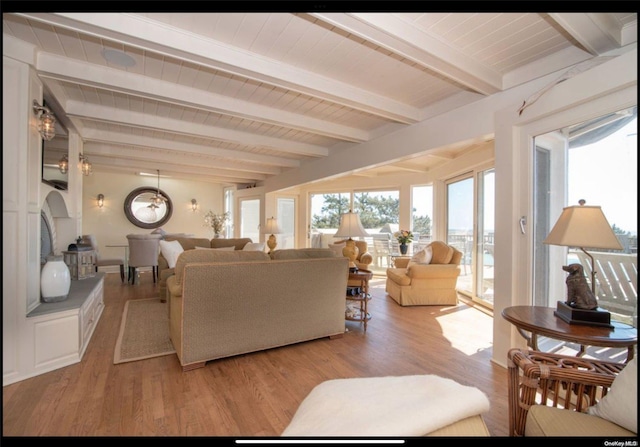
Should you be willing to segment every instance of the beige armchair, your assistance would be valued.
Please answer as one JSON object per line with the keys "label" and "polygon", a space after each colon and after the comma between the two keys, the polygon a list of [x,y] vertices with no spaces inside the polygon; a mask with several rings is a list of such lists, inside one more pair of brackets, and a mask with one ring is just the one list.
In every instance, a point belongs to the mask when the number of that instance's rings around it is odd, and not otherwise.
{"label": "beige armchair", "polygon": [[[373,261],[373,257],[371,253],[368,252],[368,245],[366,241],[354,240],[355,244],[359,251],[358,255],[355,261],[355,264],[358,269],[362,269],[369,270],[369,267]],[[339,244],[346,243],[347,239],[344,240],[336,241],[335,244]]]}
{"label": "beige armchair", "polygon": [[385,290],[390,297],[402,306],[421,305],[457,305],[457,293],[456,289],[457,279],[460,273],[460,264],[462,253],[453,247],[439,241],[434,241],[426,247],[431,247],[432,259],[429,264],[417,264],[409,265],[410,258],[400,258],[395,261],[396,267],[386,269],[387,278]]}

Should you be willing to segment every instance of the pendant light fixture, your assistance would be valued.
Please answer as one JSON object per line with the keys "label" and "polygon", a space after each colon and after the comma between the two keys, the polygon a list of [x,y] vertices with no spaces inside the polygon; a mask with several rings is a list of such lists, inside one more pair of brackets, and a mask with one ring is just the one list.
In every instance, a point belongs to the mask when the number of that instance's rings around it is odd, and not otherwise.
{"label": "pendant light fixture", "polygon": [[160,191],[160,173],[158,169],[157,172],[157,190],[155,195],[152,199],[152,205],[155,205],[155,209],[167,201],[167,199],[163,196],[162,195]]}

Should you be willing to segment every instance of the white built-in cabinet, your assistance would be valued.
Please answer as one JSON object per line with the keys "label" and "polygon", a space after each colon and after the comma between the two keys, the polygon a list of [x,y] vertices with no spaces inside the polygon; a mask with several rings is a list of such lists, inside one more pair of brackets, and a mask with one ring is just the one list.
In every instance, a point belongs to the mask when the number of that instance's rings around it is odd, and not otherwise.
{"label": "white built-in cabinet", "polygon": [[[3,282],[2,309],[3,351],[3,386],[81,361],[103,309],[103,275],[73,282],[73,292],[69,299],[60,303],[40,303],[40,230],[41,210],[46,200],[58,201],[66,211],[66,216],[58,219],[61,224],[58,230],[58,251],[73,241],[75,236],[81,234],[81,203],[82,179],[80,174],[70,171],[68,191],[53,192],[41,182],[41,141],[37,128],[37,120],[32,109],[33,100],[43,103],[43,85],[32,67],[36,64],[34,51],[8,38],[3,44]],[[78,157],[82,144],[76,133],[70,132],[69,157]]]}
{"label": "white built-in cabinet", "polygon": [[69,296],[65,301],[50,303],[42,303],[27,315],[27,327],[34,337],[34,372],[38,374],[79,362],[82,358],[104,308],[104,273],[97,273],[94,277],[72,281]]}

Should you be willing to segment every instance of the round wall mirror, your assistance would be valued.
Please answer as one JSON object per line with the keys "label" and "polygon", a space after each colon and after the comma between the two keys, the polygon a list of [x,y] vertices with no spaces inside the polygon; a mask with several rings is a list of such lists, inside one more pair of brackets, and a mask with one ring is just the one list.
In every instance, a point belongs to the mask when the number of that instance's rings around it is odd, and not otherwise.
{"label": "round wall mirror", "polygon": [[[124,211],[127,218],[130,222],[138,227],[146,229],[152,229],[157,228],[165,224],[171,217],[173,208],[171,200],[166,193],[158,189],[147,187],[141,187],[132,191],[126,198],[124,205]],[[156,196],[159,191],[161,199]]]}

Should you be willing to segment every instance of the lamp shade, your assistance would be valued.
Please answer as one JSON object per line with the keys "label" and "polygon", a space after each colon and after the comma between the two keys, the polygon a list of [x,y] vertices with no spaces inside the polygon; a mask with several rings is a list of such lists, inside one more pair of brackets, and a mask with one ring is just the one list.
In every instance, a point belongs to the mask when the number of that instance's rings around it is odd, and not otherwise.
{"label": "lamp shade", "polygon": [[267,219],[266,224],[263,230],[263,234],[277,234],[281,232],[281,231],[278,226],[277,219],[273,217]]}
{"label": "lamp shade", "polygon": [[546,244],[584,248],[605,249],[616,249],[621,250],[623,248],[608,222],[602,211],[600,206],[589,206],[581,205],[565,207],[557,222],[543,243]]}
{"label": "lamp shade", "polygon": [[359,214],[351,212],[342,214],[340,224],[338,231],[333,235],[336,237],[344,237],[348,238],[357,237],[365,237],[369,235],[363,227],[360,220]]}

